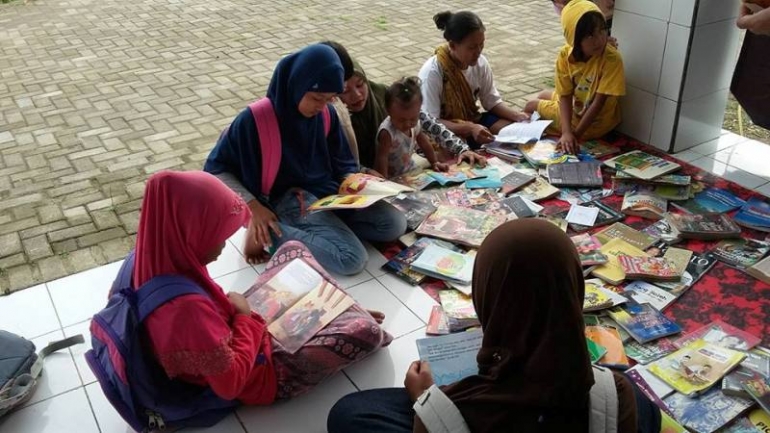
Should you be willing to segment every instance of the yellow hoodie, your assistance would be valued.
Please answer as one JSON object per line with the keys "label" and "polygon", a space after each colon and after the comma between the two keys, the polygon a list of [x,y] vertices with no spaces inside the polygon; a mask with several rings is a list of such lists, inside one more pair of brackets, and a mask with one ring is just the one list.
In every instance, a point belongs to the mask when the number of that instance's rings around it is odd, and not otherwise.
{"label": "yellow hoodie", "polygon": [[598,138],[608,133],[622,121],[617,97],[625,95],[625,82],[623,64],[620,54],[614,47],[607,45],[601,54],[593,57],[584,62],[578,62],[572,56],[573,46],[581,41],[574,41],[578,22],[588,12],[602,12],[595,4],[588,0],[573,0],[565,6],[560,16],[566,43],[560,51],[556,61],[555,82],[556,87],[552,101],[541,101],[538,106],[538,111],[543,118],[554,120],[554,127],[561,131],[559,112],[559,96],[573,96],[572,130],[576,129],[582,117],[598,93],[609,96],[599,113],[579,138],[585,140]]}

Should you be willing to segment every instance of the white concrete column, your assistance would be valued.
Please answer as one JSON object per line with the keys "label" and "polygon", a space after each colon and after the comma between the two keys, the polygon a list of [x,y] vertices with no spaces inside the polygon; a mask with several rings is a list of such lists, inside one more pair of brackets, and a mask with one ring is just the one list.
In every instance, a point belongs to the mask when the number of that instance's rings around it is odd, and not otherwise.
{"label": "white concrete column", "polygon": [[668,152],[678,152],[719,137],[739,43],[739,30],[734,26],[741,0],[616,0],[612,33],[618,40],[625,66],[628,95],[622,99],[623,121],[618,129],[629,136]]}

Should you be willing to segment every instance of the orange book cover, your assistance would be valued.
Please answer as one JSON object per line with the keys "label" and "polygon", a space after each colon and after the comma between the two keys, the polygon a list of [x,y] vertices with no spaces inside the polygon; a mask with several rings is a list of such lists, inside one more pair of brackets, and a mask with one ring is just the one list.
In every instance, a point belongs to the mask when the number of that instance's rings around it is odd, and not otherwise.
{"label": "orange book cover", "polygon": [[596,364],[611,366],[627,367],[630,365],[624,349],[622,341],[618,332],[616,329],[600,326],[585,326],[585,333],[586,337],[595,343],[607,348],[607,352]]}

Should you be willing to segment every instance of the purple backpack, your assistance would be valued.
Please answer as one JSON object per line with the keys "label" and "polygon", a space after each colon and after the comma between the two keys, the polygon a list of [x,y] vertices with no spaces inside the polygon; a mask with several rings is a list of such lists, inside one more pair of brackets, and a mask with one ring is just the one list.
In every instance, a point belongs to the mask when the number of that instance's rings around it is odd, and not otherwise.
{"label": "purple backpack", "polygon": [[126,259],[111,290],[107,306],[93,317],[90,327],[93,348],[86,353],[86,359],[107,398],[124,420],[135,430],[140,432],[170,427],[210,427],[228,415],[239,404],[237,400],[225,400],[215,395],[211,389],[169,378],[152,353],[145,338],[142,323],[155,309],[178,296],[196,294],[208,296],[204,290],[192,281],[184,277],[173,275],[158,276],[142,285],[138,291],[133,290],[132,278],[134,263],[133,251]]}

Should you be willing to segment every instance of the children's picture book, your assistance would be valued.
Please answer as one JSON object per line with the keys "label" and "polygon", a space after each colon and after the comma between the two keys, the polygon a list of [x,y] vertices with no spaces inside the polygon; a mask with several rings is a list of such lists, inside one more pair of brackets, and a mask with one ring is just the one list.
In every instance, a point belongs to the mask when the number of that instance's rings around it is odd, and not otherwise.
{"label": "children's picture book", "polygon": [[515,170],[500,179],[502,183],[501,192],[504,195],[508,195],[513,192],[534,181],[536,177],[521,172],[516,170]]}
{"label": "children's picture book", "polygon": [[692,214],[717,214],[729,212],[739,208],[747,203],[734,194],[727,190],[715,188],[709,188],[696,194],[693,199],[673,203],[674,206],[685,212]]}
{"label": "children's picture book", "polygon": [[607,353],[607,349],[604,347],[587,338],[586,337],[586,342],[590,358],[592,363],[596,363]]}
{"label": "children's picture book", "polygon": [[519,149],[517,143],[507,143],[496,141],[484,145],[484,150],[488,153],[506,161],[517,162],[523,158],[523,155]]}
{"label": "children's picture book", "polygon": [[501,129],[500,130],[495,138],[495,141],[507,143],[526,143],[538,140],[542,137],[546,129],[552,122],[551,120],[532,120],[534,121],[520,122],[516,122],[508,125]]}
{"label": "children's picture book", "polygon": [[283,269],[260,287],[250,289],[246,297],[252,309],[264,319],[271,335],[283,345],[287,352],[293,353],[330,322],[356,302],[347,294],[325,279],[301,258],[297,258],[288,263]]}
{"label": "children's picture book", "polygon": [[558,187],[564,186],[577,187],[601,187],[603,183],[601,168],[601,163],[596,161],[590,162],[583,162],[556,164],[547,165],[547,176],[551,184]]}
{"label": "children's picture book", "polygon": [[635,302],[629,302],[622,306],[609,310],[609,315],[638,342],[643,344],[653,340],[679,333],[681,330],[680,326],[673,322],[649,304],[639,304]]}
{"label": "children's picture book", "polygon": [[[741,352],[720,347],[702,340],[696,340],[690,344],[650,364],[650,371],[682,394],[689,396],[694,396],[710,388],[720,380],[743,360],[746,355]],[[722,393],[717,387],[717,391]]]}
{"label": "children's picture book", "polygon": [[556,150],[558,142],[548,139],[538,141],[534,143],[520,144],[519,149],[526,160],[535,167],[544,167],[550,164],[558,164],[576,160],[575,156],[567,155]]}
{"label": "children's picture book", "polygon": [[709,324],[683,336],[675,341],[675,345],[680,348],[684,347],[697,340],[702,340],[706,342],[717,346],[735,350],[748,351],[757,345],[761,342],[761,338],[733,326],[720,320],[715,320]]}
{"label": "children's picture book", "polygon": [[462,284],[470,284],[472,276],[475,255],[467,255],[433,244],[428,244],[415,260],[411,264],[412,269],[432,277]]}
{"label": "children's picture book", "polygon": [[624,345],[628,357],[640,364],[645,365],[677,350],[677,348],[669,338],[660,338],[660,339],[643,344],[633,340],[626,343]]}
{"label": "children's picture book", "polygon": [[693,215],[681,214],[669,214],[669,220],[677,229],[683,239],[691,239],[712,240],[739,237],[741,230],[727,215],[723,214]]}
{"label": "children's picture book", "polygon": [[712,252],[719,260],[730,266],[740,269],[745,269],[751,267],[765,257],[770,249],[770,243],[754,239],[740,238],[735,239],[729,239],[720,241],[714,248]]}
{"label": "children's picture book", "polygon": [[770,204],[761,199],[752,196],[748,201],[734,216],[734,219],[736,223],[742,226],[756,230],[766,232],[770,232]]}
{"label": "children's picture book", "polygon": [[491,214],[471,209],[442,205],[421,224],[416,231],[419,235],[430,236],[473,247],[478,248],[489,233],[508,219],[504,216]]}
{"label": "children's picture book", "polygon": [[621,209],[624,214],[637,216],[648,219],[658,220],[663,218],[667,210],[667,200],[651,194],[630,191],[625,194]]}
{"label": "children's picture book", "polygon": [[731,424],[722,430],[721,433],[767,433],[770,429],[770,413],[760,408],[756,408],[748,411],[746,415],[741,416]]}
{"label": "children's picture book", "polygon": [[443,192],[447,203],[453,206],[468,208],[487,204],[493,201],[497,201],[496,195],[490,190],[483,189],[471,190],[465,188],[455,187],[446,189]]}
{"label": "children's picture book", "polygon": [[459,319],[477,319],[477,315],[471,297],[455,289],[450,289],[448,290],[443,290],[439,292],[439,297],[443,308],[448,317]]}
{"label": "children's picture book", "polygon": [[589,155],[596,159],[615,154],[620,152],[620,148],[606,143],[595,140],[591,140],[585,142],[580,145],[581,153]]}
{"label": "children's picture book", "polygon": [[481,177],[471,167],[466,164],[454,165],[446,172],[439,172],[432,170],[426,170],[426,173],[437,181],[442,186],[452,183],[462,183],[470,179],[473,179]]}
{"label": "children's picture book", "polygon": [[770,413],[770,378],[764,377],[758,374],[755,374],[750,377],[747,377],[741,380],[741,385],[751,398],[759,404],[761,408]]}
{"label": "children's picture book", "polygon": [[440,305],[435,305],[432,309],[428,324],[426,328],[426,335],[444,335],[457,332],[464,331],[470,328],[479,327],[481,323],[476,319],[457,319],[448,316]]}
{"label": "children's picture book", "polygon": [[600,250],[602,245],[596,237],[589,234],[585,233],[573,236],[571,238],[577,250],[582,266],[588,266],[606,263],[608,259]]}
{"label": "children's picture book", "polygon": [[663,257],[671,263],[679,275],[684,275],[690,262],[694,253],[693,251],[686,249],[670,247],[664,251]]}
{"label": "children's picture book", "polygon": [[664,402],[674,415],[675,419],[692,431],[699,433],[712,433],[727,425],[747,410],[753,405],[753,401],[725,395],[718,388],[713,388],[696,399],[679,393],[674,393],[664,399]]}
{"label": "children's picture book", "polygon": [[590,325],[585,327],[585,336],[596,344],[605,348],[607,352],[599,360],[596,364],[617,368],[624,369],[629,367],[629,361],[625,353],[620,335],[616,329],[607,327]]}
{"label": "children's picture book", "polygon": [[465,182],[465,187],[468,189],[491,188],[497,189],[503,186],[499,170],[494,167],[488,166],[484,168],[473,168],[474,171],[479,177],[475,179],[470,179]]}
{"label": "children's picture book", "polygon": [[450,242],[432,238],[422,237],[417,239],[414,243],[403,250],[382,266],[383,270],[390,272],[409,284],[416,285],[420,284],[425,279],[426,275],[413,269],[411,265],[428,245],[436,245],[448,250],[458,253],[463,250]]}
{"label": "children's picture book", "polygon": [[618,238],[623,240],[629,244],[641,250],[645,250],[658,241],[657,237],[636,230],[620,222],[617,222],[596,233],[596,238],[604,245],[612,239]]}
{"label": "children's picture book", "polygon": [[657,310],[662,311],[673,303],[678,297],[661,288],[649,283],[641,281],[635,281],[626,285],[623,289],[626,296],[629,297],[638,303],[647,303]]}
{"label": "children's picture book", "polygon": [[338,194],[325,197],[311,204],[308,208],[309,211],[337,210],[342,209],[359,209],[368,207],[380,200],[388,197],[393,196],[405,191],[413,191],[413,188],[406,186],[374,176],[360,173],[355,173],[346,177],[341,184],[339,189]]}
{"label": "children's picture book", "polygon": [[525,186],[518,191],[513,193],[513,195],[523,197],[535,202],[538,201],[548,199],[559,194],[559,189],[553,186],[544,179],[537,176],[534,181]]}
{"label": "children's picture book", "polygon": [[[585,326],[600,326],[616,330],[622,342],[625,343],[632,340],[631,336],[611,318],[609,316],[605,315],[583,314]],[[605,282],[605,287],[611,287],[613,286],[607,285]]]}
{"label": "children's picture book", "polygon": [[705,274],[712,268],[717,261],[715,256],[709,252],[702,254],[693,254],[680,281],[676,282],[656,282],[655,285],[668,291],[672,294],[678,297],[682,295],[685,291],[691,287]]}
{"label": "children's picture book", "polygon": [[625,280],[626,275],[619,261],[619,256],[624,256],[647,257],[646,253],[621,239],[615,237],[601,247],[601,252],[608,258],[607,262],[596,267],[592,272],[593,275],[613,285],[618,285]]}
{"label": "children's picture book", "polygon": [[407,197],[408,196],[400,195],[390,200],[390,204],[405,214],[407,222],[407,229],[414,231],[424,220],[429,215],[436,210],[436,207],[430,204]]}
{"label": "children's picture book", "polygon": [[741,380],[758,375],[764,378],[770,378],[770,354],[761,350],[753,350],[746,352],[746,358],[743,360],[738,368],[724,377],[722,383],[722,390],[725,394],[732,395],[744,398],[752,398],[741,385]]}
{"label": "children's picture book", "polygon": [[[595,208],[598,209],[598,214],[593,226],[584,225],[572,223],[568,225],[572,230],[579,233],[590,230],[592,228],[611,224],[618,221],[622,220],[625,216],[610,206],[599,201],[593,201],[595,202],[584,203],[583,207]],[[568,210],[556,215],[565,218],[569,211]]]}
{"label": "children's picture book", "polygon": [[612,168],[638,178],[645,179],[652,179],[669,173],[678,170],[681,165],[649,154],[639,150],[635,150],[615,157],[605,161],[605,164]]}
{"label": "children's picture book", "polygon": [[416,340],[417,347],[420,360],[428,362],[431,368],[434,383],[438,386],[448,385],[479,372],[476,357],[482,343],[483,337],[481,330],[466,331],[442,336],[425,338]]}
{"label": "children's picture book", "polygon": [[432,184],[438,182],[434,178],[421,170],[420,171],[410,172],[391,179],[390,180],[396,183],[407,186],[416,190],[422,190]]}
{"label": "children's picture book", "polygon": [[648,281],[680,281],[682,274],[677,271],[673,264],[663,257],[647,257],[619,256],[618,260],[625,274],[627,279],[636,279]]}
{"label": "children's picture book", "polygon": [[657,238],[670,245],[678,243],[682,240],[681,235],[674,225],[671,224],[667,217],[668,213],[665,217],[641,230],[641,232],[650,236]]}
{"label": "children's picture book", "polygon": [[591,312],[613,307],[624,303],[628,300],[623,296],[612,291],[605,289],[602,281],[597,279],[589,279],[585,281],[585,291],[583,307],[583,312]]}

